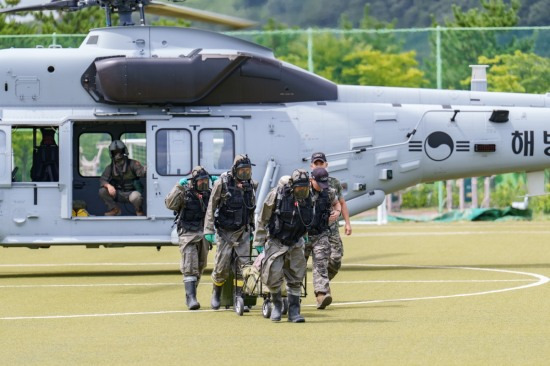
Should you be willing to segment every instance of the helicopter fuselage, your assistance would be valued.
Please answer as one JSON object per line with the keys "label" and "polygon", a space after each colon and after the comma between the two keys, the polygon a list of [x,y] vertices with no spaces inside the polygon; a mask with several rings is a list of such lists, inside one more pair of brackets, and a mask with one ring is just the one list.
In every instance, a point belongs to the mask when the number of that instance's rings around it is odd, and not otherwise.
{"label": "helicopter fuselage", "polygon": [[[311,154],[320,150],[327,154],[330,174],[341,180],[350,213],[355,214],[378,206],[387,194],[423,182],[519,171],[535,172],[550,167],[550,95],[544,95],[336,85],[322,78],[275,59],[271,51],[255,44],[219,34],[189,29],[145,27],[123,27],[92,30],[79,49],[12,49],[0,51],[0,71],[4,76],[0,107],[0,245],[39,248],[54,245],[121,246],[170,245],[173,213],[164,206],[164,198],[181,177],[188,177],[194,165],[203,165],[211,174],[218,175],[229,169],[235,154],[247,153],[255,165],[252,176],[261,183],[257,193],[259,203],[282,175],[290,174],[296,168],[308,168]],[[136,218],[128,208],[122,216],[103,216],[105,207],[98,197],[98,172],[87,173],[84,141],[92,133],[113,140],[126,136],[145,151],[141,162],[148,167],[143,182],[147,215]],[[18,180],[14,172],[20,151],[12,143],[17,132],[24,129],[35,130],[46,127],[55,129],[57,134],[59,177],[52,181]],[[84,202],[89,216],[76,216],[74,212],[75,201]],[[98,159],[105,146],[97,142]]]}

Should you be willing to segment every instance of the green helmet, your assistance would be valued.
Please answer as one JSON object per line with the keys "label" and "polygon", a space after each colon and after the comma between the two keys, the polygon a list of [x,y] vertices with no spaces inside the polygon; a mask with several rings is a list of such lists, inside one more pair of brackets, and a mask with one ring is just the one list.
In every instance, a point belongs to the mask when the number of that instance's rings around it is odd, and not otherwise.
{"label": "green helmet", "polygon": [[121,151],[124,156],[128,156],[128,151],[126,146],[122,141],[118,140],[113,140],[109,146],[109,150],[111,158],[115,158],[114,157],[116,151]]}

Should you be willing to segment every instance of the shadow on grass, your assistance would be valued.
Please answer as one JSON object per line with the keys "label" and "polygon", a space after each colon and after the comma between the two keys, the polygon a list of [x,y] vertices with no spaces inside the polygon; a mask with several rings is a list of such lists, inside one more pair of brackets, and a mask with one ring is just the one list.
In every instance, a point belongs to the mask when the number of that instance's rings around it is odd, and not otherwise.
{"label": "shadow on grass", "polygon": [[[364,323],[392,323],[396,321],[391,320],[369,319],[357,318],[353,319],[331,318],[332,319],[328,319],[318,320],[316,319],[311,321],[311,323],[319,324],[320,323],[351,323],[355,324]],[[311,317],[312,316],[307,316],[306,319],[306,323]]]}
{"label": "shadow on grass", "polygon": [[390,323],[397,322],[393,320],[366,318],[341,318],[343,317],[337,313],[342,310],[354,309],[356,310],[362,308],[370,308],[368,309],[378,308],[401,307],[397,305],[391,305],[387,306],[341,306],[330,308],[320,311],[314,311],[314,309],[310,309],[313,311],[302,311],[302,315],[306,318],[306,323],[309,319],[313,323],[317,324],[320,323],[355,323],[353,324],[362,323]]}
{"label": "shadow on grass", "polygon": [[[367,263],[374,260],[387,258],[391,258],[405,256],[410,254],[408,253],[388,253],[386,254],[373,255],[363,256],[354,256],[353,259],[354,262],[362,263],[367,262]],[[344,258],[343,259],[345,263],[346,258],[344,254]]]}

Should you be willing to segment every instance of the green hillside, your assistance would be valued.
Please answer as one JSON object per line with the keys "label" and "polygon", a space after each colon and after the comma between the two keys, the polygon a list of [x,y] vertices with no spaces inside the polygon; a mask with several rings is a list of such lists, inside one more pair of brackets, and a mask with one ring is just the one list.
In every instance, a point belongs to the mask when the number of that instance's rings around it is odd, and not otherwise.
{"label": "green hillside", "polygon": [[[297,27],[337,27],[342,16],[346,17],[357,27],[362,17],[365,5],[369,4],[370,14],[375,18],[381,21],[390,22],[395,21],[395,26],[399,28],[431,26],[433,18],[442,25],[446,19],[452,19],[452,4],[459,6],[464,10],[472,8],[481,8],[481,0],[333,0],[208,0],[187,0],[184,5],[241,16],[256,20],[264,25],[270,18],[278,22]],[[535,26],[550,25],[550,5],[547,0],[521,0],[520,17],[519,25],[526,25]],[[511,0],[505,0],[508,4]],[[494,0],[485,0],[489,2]]]}

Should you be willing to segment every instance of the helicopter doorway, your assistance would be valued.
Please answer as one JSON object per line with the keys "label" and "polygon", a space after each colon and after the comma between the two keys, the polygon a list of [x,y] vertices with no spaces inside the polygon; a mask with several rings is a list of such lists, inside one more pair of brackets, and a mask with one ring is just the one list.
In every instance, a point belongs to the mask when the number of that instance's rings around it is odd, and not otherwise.
{"label": "helicopter doorway", "polygon": [[182,178],[189,178],[194,166],[201,165],[212,175],[219,175],[231,168],[235,155],[244,152],[243,129],[243,123],[242,118],[186,117],[182,118],[174,118],[168,121],[153,120],[147,121],[147,184],[149,193],[147,197],[148,217],[172,217],[172,212],[165,207],[164,199],[173,187]]}
{"label": "helicopter doorway", "polygon": [[[99,196],[99,180],[102,174],[111,163],[111,158],[109,154],[109,146],[113,140],[121,140],[128,148],[128,158],[139,161],[142,165],[146,165],[146,152],[145,121],[118,121],[114,122],[82,121],[84,122],[74,122],[73,147],[73,161],[77,162],[73,168],[73,216],[85,217],[88,215],[92,217],[104,215],[108,211],[106,206]],[[129,203],[116,202],[121,211],[120,216],[137,216],[134,207]],[[147,213],[145,204],[146,188],[146,181],[144,176],[137,182],[142,190],[144,201],[143,209]]]}

